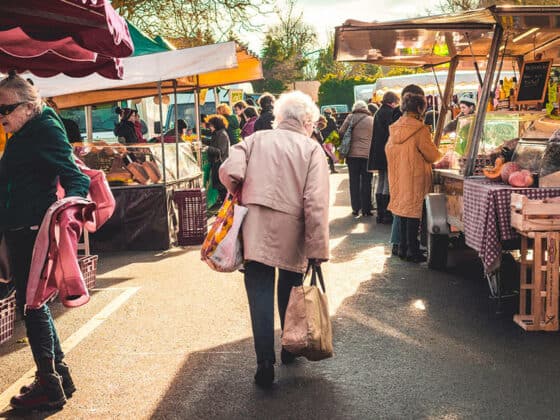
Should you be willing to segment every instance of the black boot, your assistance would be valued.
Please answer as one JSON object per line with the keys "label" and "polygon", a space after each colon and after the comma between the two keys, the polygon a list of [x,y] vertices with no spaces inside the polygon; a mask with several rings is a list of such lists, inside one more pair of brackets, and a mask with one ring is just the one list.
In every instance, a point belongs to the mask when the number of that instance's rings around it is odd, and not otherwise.
{"label": "black boot", "polygon": [[270,388],[274,380],[274,365],[270,360],[265,360],[265,361],[258,363],[257,371],[256,372],[254,378],[257,385],[262,388]]}
{"label": "black boot", "polygon": [[384,212],[381,223],[384,224],[392,224],[393,218],[392,214],[387,208],[390,200],[390,196],[388,195],[384,195],[383,194],[382,199],[384,206]]}
{"label": "black boot", "polygon": [[37,372],[35,381],[32,383],[27,392],[25,392],[13,397],[10,401],[10,405],[15,409],[23,409],[27,410],[42,409],[58,409],[65,405],[67,400],[65,396],[60,375],[56,373],[45,373]]}
{"label": "black boot", "polygon": [[377,207],[377,211],[376,222],[380,225],[383,221],[386,208],[386,203],[384,202],[384,198],[383,194],[376,193],[375,196]]}
{"label": "black boot", "polygon": [[[61,378],[64,392],[67,399],[71,398],[76,389],[75,385],[72,378],[70,374],[70,370],[67,364],[61,361],[61,362],[55,364],[55,369]],[[34,387],[38,385],[38,381],[37,376],[38,372],[36,372],[36,377],[34,381],[29,385],[25,385],[20,388],[20,395],[28,392]]]}
{"label": "black boot", "polygon": [[281,360],[284,365],[292,364],[298,356],[282,348],[281,353]]}

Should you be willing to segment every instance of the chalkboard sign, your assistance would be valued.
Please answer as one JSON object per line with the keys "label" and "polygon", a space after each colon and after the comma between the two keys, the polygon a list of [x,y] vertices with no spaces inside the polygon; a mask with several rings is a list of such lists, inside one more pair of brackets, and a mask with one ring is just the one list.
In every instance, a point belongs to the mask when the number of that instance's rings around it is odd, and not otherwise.
{"label": "chalkboard sign", "polygon": [[524,63],[521,74],[521,79],[519,83],[516,102],[520,104],[526,104],[543,103],[548,83],[552,63],[552,59],[545,61],[532,61]]}

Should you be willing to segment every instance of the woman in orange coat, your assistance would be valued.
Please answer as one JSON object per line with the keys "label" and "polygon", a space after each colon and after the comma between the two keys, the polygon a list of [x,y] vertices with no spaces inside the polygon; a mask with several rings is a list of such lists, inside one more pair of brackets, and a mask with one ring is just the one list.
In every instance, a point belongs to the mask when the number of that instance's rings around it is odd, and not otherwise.
{"label": "woman in orange coat", "polygon": [[390,199],[389,210],[401,218],[399,256],[413,262],[420,262],[425,261],[425,257],[420,253],[417,235],[422,211],[423,201],[426,194],[430,192],[432,180],[431,164],[440,159],[442,155],[432,141],[429,129],[423,122],[423,115],[426,109],[426,101],[424,96],[410,93],[403,96],[401,108],[404,114],[400,119],[389,127],[390,135],[385,149],[387,157],[389,182],[391,195]]}

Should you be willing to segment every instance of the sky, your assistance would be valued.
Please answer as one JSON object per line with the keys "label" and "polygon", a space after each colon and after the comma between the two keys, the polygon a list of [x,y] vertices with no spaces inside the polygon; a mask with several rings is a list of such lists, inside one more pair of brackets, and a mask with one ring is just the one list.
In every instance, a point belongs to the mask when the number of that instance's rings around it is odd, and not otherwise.
{"label": "sky", "polygon": [[[438,11],[437,7],[441,0],[298,0],[297,8],[302,11],[305,21],[316,28],[319,39],[319,43],[321,47],[326,45],[329,32],[334,32],[334,28],[343,24],[345,20],[350,19],[365,21],[385,21],[405,19],[417,16],[424,16],[428,14],[427,10]],[[259,34],[253,34],[247,39],[250,49],[255,52],[260,52],[264,36],[264,30]],[[278,20],[275,14],[268,16],[259,16],[252,22],[267,26],[272,25]],[[283,0],[279,0],[280,5]]]}

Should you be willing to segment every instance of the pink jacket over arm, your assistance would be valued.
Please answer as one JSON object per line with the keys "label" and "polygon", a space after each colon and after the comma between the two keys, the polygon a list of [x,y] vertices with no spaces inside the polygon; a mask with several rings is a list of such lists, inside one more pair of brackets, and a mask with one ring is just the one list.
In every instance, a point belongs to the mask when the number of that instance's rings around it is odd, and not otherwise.
{"label": "pink jacket over arm", "polygon": [[93,216],[96,205],[89,200],[79,197],[67,197],[52,204],[47,211],[41,224],[34,247],[26,296],[26,309],[38,309],[54,296],[57,291],[63,304],[68,307],[75,307],[80,306],[88,302],[90,298],[77,260],[77,245],[83,229],[84,224],[93,222]]}

